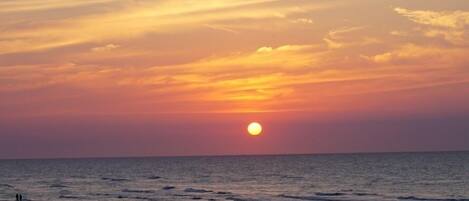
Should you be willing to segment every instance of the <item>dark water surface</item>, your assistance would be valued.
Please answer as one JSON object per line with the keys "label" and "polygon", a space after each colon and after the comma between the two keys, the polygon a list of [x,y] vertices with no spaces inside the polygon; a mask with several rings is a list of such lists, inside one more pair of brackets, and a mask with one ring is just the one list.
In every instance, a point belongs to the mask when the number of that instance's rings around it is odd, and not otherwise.
{"label": "dark water surface", "polygon": [[275,156],[241,156],[130,158],[96,159],[17,160],[0,160],[0,200],[14,200],[15,193],[20,192],[29,200],[41,200],[45,201],[58,200],[315,200],[322,201],[345,200],[396,200],[469,201],[469,152],[443,152],[439,153],[403,153],[357,154],[301,155]]}

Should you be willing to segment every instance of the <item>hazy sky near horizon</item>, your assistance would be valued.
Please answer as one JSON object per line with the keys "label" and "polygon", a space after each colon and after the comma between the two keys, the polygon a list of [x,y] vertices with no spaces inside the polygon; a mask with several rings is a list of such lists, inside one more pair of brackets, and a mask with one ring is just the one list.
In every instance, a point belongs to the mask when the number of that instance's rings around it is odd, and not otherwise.
{"label": "hazy sky near horizon", "polygon": [[[469,149],[469,3],[465,0],[344,0],[290,1],[264,0],[184,1],[108,0],[73,1],[49,0],[40,2],[31,0],[3,0],[0,4],[0,158],[165,155],[312,153],[329,152],[456,150]],[[246,125],[251,121],[259,121],[264,127],[264,135],[254,138],[246,135]]]}

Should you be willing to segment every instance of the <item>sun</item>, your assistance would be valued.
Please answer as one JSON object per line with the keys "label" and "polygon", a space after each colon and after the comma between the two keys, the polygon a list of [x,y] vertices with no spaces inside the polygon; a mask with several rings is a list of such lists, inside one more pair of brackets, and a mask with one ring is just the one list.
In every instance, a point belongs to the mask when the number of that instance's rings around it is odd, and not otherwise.
{"label": "sun", "polygon": [[247,128],[248,132],[251,136],[255,136],[260,135],[262,131],[262,127],[260,123],[256,122],[251,122],[248,126]]}

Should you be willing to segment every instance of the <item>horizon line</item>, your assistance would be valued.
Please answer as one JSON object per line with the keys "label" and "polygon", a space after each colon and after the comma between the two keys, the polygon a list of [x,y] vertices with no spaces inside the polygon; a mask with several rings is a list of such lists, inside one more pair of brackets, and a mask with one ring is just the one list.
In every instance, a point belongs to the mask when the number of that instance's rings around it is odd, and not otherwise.
{"label": "horizon line", "polygon": [[75,160],[98,159],[127,159],[136,158],[134,159],[143,158],[186,158],[209,157],[245,157],[268,156],[294,156],[317,155],[342,155],[365,154],[400,154],[423,153],[439,153],[462,152],[469,152],[469,149],[465,150],[435,150],[413,151],[372,151],[368,152],[364,151],[352,152],[328,152],[306,153],[279,153],[257,154],[207,154],[185,155],[146,155],[124,156],[104,156],[64,157],[45,157],[17,158],[0,158],[0,161],[15,160]]}

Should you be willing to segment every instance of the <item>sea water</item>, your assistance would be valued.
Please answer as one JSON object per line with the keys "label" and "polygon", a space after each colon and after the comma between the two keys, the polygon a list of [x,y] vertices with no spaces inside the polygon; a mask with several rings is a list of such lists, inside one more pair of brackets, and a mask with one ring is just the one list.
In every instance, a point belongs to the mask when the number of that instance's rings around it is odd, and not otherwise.
{"label": "sea water", "polygon": [[55,200],[214,200],[312,200],[324,201],[345,200],[394,200],[469,201],[469,152],[442,152],[438,153],[402,153],[356,154],[293,155],[263,156],[227,156],[120,158],[72,159],[26,160],[0,160],[0,200],[14,200],[16,193],[20,193],[28,200],[50,201]]}

